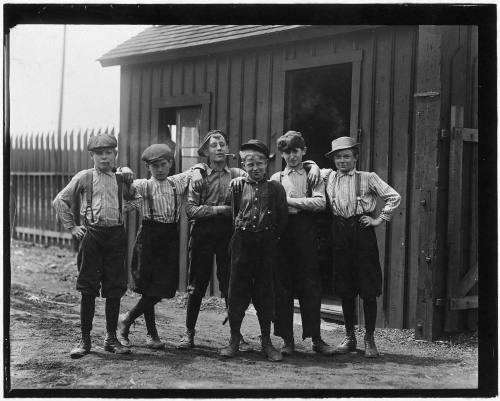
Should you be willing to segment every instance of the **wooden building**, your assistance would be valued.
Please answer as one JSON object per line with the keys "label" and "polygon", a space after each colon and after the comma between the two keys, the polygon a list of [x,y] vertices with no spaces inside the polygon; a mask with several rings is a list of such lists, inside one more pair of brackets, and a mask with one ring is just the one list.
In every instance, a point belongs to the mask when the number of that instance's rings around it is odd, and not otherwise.
{"label": "wooden building", "polygon": [[[391,223],[377,228],[383,275],[383,293],[379,300],[379,327],[415,328],[416,338],[435,339],[440,333],[475,328],[475,311],[463,310],[477,308],[477,204],[477,84],[478,30],[471,26],[337,26],[180,25],[176,26],[153,26],[110,51],[99,59],[103,66],[121,65],[121,92],[119,154],[120,162],[130,166],[141,178],[148,174],[139,159],[143,149],[151,143],[175,141],[177,150],[176,169],[184,170],[198,160],[196,152],[200,138],[210,129],[219,128],[230,134],[230,152],[236,153],[240,144],[251,138],[263,139],[276,153],[276,138],[290,128],[301,131],[307,141],[309,157],[323,167],[331,167],[330,162],[323,157],[335,136],[350,135],[362,142],[358,169],[375,171],[402,195],[402,202]],[[331,293],[331,260],[323,253],[324,305],[335,304],[335,294]],[[186,222],[184,218],[181,231],[180,289],[186,289]],[[276,157],[271,172],[282,168],[281,158]],[[138,216],[131,216],[130,227],[136,227]],[[132,228],[129,240],[136,234]]]}

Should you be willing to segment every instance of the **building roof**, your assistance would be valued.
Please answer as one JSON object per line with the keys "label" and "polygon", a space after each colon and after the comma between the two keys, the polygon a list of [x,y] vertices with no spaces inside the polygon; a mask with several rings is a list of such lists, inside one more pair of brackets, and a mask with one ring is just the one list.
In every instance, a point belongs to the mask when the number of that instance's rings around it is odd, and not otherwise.
{"label": "building roof", "polygon": [[170,53],[217,44],[238,41],[238,40],[296,30],[308,27],[303,25],[166,25],[162,26],[153,26],[131,38],[102,56],[99,60],[103,66],[131,63],[132,59],[139,62],[151,59],[151,56]]}

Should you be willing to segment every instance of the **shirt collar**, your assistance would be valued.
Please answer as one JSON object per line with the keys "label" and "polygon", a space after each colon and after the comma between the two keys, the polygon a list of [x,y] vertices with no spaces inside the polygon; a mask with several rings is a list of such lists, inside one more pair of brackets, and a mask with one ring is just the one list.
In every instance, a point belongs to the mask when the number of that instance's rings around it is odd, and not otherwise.
{"label": "shirt collar", "polygon": [[301,175],[305,173],[305,170],[302,163],[301,163],[295,168],[291,168],[287,166],[285,167],[284,172],[287,175],[291,174],[292,172],[296,172],[296,173]]}
{"label": "shirt collar", "polygon": [[[214,171],[217,171],[211,168],[211,167],[207,165],[207,167],[206,171],[207,175],[211,175]],[[223,169],[223,171],[230,173],[230,168],[226,165],[228,164],[226,164]]]}
{"label": "shirt collar", "polygon": [[111,177],[115,174],[111,171],[107,172],[104,172],[98,169],[99,168],[94,168],[94,169],[98,175],[107,175]]}
{"label": "shirt collar", "polygon": [[353,168],[353,169],[346,173],[344,173],[337,171],[338,178],[339,177],[341,177],[349,175],[349,176],[353,176],[356,172],[357,171],[356,168]]}

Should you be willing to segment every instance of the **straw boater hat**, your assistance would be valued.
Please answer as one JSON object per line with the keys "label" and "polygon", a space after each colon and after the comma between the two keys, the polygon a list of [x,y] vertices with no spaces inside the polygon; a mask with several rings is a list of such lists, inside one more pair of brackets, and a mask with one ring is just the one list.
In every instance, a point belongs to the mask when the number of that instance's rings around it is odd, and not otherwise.
{"label": "straw boater hat", "polygon": [[355,139],[351,137],[350,137],[345,136],[334,139],[331,143],[332,150],[324,155],[326,156],[324,157],[332,158],[334,153],[334,152],[359,146],[359,142],[358,144]]}

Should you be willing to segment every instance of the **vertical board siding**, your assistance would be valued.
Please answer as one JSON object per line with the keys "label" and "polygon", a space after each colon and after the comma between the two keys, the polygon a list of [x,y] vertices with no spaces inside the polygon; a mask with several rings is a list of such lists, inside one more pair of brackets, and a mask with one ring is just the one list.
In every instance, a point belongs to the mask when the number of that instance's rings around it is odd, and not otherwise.
{"label": "vertical board siding", "polygon": [[[263,140],[270,146],[271,152],[276,152],[275,139],[283,133],[284,87],[282,62],[296,58],[308,58],[362,49],[359,113],[359,126],[362,130],[360,164],[361,169],[375,171],[402,195],[402,203],[391,224],[377,229],[381,262],[385,270],[384,307],[378,324],[393,327],[410,327],[414,322],[418,257],[418,249],[410,244],[418,239],[418,215],[413,207],[409,207],[415,197],[413,192],[419,177],[411,177],[414,134],[412,117],[416,42],[418,38],[414,26],[367,30],[355,33],[294,42],[285,45],[199,57],[155,64],[146,82],[139,68],[123,68],[122,81],[121,132],[127,132],[127,145],[130,167],[137,166],[139,144],[137,135],[144,136],[143,129],[151,128],[150,118],[151,98],[181,95],[194,95],[206,92],[211,93],[210,128],[223,128],[230,137],[230,152],[237,153],[241,142],[255,137]],[[281,164],[278,157],[269,170],[281,169]],[[123,123],[127,118],[123,113],[130,113],[130,123]],[[149,140],[155,140],[156,133],[150,133]]]}

